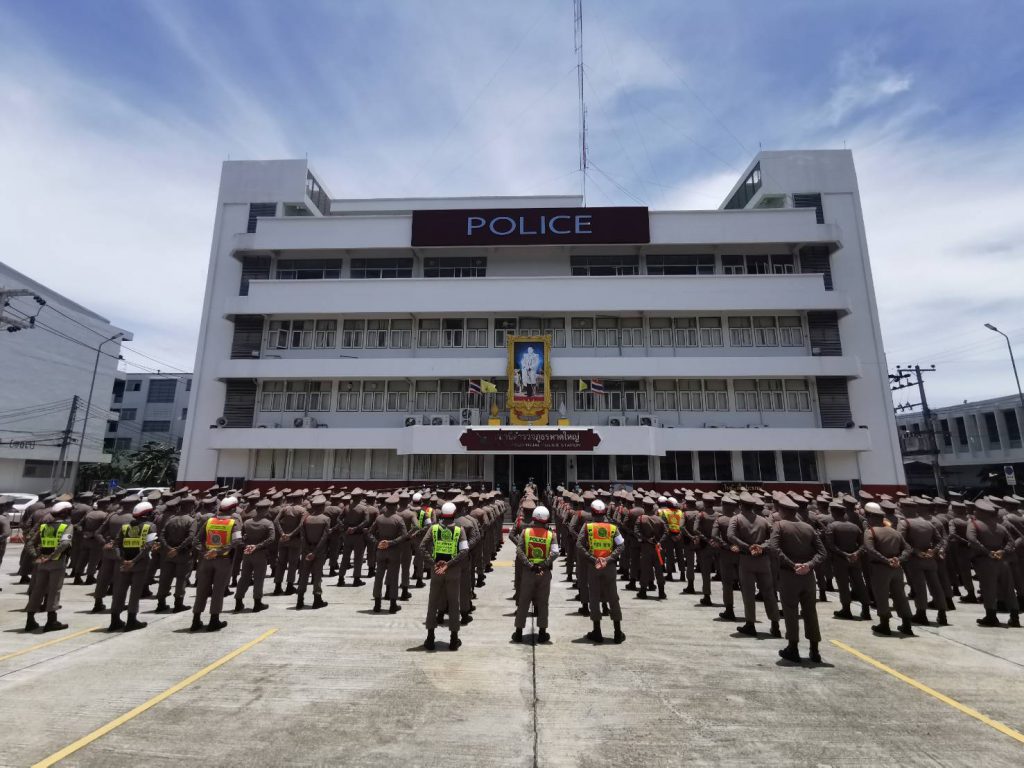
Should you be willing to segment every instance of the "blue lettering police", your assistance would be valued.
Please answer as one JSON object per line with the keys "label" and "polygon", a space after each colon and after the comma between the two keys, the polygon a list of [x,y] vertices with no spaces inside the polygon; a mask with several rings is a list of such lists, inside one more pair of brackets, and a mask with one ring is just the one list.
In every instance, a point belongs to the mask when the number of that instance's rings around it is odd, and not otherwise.
{"label": "blue lettering police", "polygon": [[471,237],[476,230],[486,229],[496,236],[502,237],[510,235],[543,235],[549,233],[555,235],[592,234],[592,215],[588,214],[569,215],[561,214],[549,217],[542,214],[528,225],[526,215],[515,218],[507,216],[497,216],[489,220],[480,216],[468,216],[466,234]]}

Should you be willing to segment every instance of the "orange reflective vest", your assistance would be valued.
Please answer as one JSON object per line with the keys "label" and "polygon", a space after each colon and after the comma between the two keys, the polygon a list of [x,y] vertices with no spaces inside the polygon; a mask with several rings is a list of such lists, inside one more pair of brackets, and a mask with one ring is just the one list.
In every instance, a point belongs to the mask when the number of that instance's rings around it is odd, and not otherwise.
{"label": "orange reflective vest", "polygon": [[682,511],[671,508],[663,508],[659,513],[667,525],[669,532],[675,534],[680,533],[684,514]]}
{"label": "orange reflective vest", "polygon": [[525,553],[528,560],[533,564],[538,564],[546,561],[550,554],[553,537],[552,532],[546,529],[540,528],[527,528],[524,532]]}
{"label": "orange reflective vest", "polygon": [[617,535],[617,528],[614,524],[601,522],[588,522],[586,526],[588,548],[594,557],[603,558],[610,556],[614,548],[614,540]]}
{"label": "orange reflective vest", "polygon": [[207,521],[205,531],[205,541],[207,550],[216,550],[224,548],[230,544],[233,528],[235,524],[234,518],[213,517]]}

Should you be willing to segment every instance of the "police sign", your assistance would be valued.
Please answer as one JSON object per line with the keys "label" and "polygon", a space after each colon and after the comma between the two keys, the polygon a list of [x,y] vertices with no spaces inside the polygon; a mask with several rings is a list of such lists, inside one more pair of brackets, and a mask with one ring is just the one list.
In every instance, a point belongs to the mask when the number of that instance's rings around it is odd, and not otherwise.
{"label": "police sign", "polygon": [[415,247],[446,246],[559,244],[641,244],[650,242],[648,209],[644,207],[601,207],[597,208],[420,210],[413,212],[411,245]]}

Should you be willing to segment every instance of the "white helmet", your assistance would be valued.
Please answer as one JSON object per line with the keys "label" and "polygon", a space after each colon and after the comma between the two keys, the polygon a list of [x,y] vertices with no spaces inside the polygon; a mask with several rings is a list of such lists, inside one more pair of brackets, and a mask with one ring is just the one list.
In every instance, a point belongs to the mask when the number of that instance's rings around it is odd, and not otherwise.
{"label": "white helmet", "polygon": [[62,501],[63,502],[58,502],[51,507],[51,512],[56,513],[61,513],[72,509],[72,505],[70,502]]}
{"label": "white helmet", "polygon": [[659,504],[664,504],[668,502],[669,501],[668,497],[664,496],[659,496],[657,502]]}
{"label": "white helmet", "polygon": [[596,513],[602,514],[606,511],[606,506],[604,502],[598,499],[593,501],[590,506],[592,510]]}
{"label": "white helmet", "polygon": [[451,518],[455,516],[457,509],[455,504],[451,502],[447,502],[442,505],[440,513],[442,517]]}
{"label": "white helmet", "polygon": [[418,492],[413,494],[412,499],[413,503],[417,503],[421,502],[423,497],[421,493]]}
{"label": "white helmet", "polygon": [[229,510],[235,508],[239,503],[237,498],[233,496],[230,496],[223,499],[220,503],[220,510]]}
{"label": "white helmet", "polygon": [[153,510],[153,505],[148,502],[144,501],[135,505],[132,512],[133,516],[137,517],[145,514]]}
{"label": "white helmet", "polygon": [[669,505],[673,507],[678,507],[679,505],[679,501],[674,497],[668,497],[667,501],[668,501]]}
{"label": "white helmet", "polygon": [[550,518],[550,512],[545,506],[537,506],[532,513],[532,520],[540,522],[548,522]]}
{"label": "white helmet", "polygon": [[866,513],[876,514],[877,515],[884,514],[882,509],[880,505],[875,502],[869,502],[865,505],[864,509]]}

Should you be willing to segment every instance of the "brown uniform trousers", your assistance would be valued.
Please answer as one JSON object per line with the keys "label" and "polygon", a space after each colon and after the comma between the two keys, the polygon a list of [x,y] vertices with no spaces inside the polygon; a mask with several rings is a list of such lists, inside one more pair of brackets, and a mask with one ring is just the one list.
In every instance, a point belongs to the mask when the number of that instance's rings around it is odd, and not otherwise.
{"label": "brown uniform trousers", "polygon": [[548,627],[549,602],[552,574],[551,569],[545,569],[538,573],[531,569],[523,567],[521,576],[515,620],[515,628],[524,629],[531,604],[535,607],[538,628],[544,630]]}
{"label": "brown uniform trousers", "polygon": [[193,612],[195,616],[199,616],[204,612],[208,599],[210,602],[210,615],[218,615],[222,612],[224,599],[231,573],[232,561],[229,556],[220,556],[212,559],[200,558],[199,563],[196,588],[196,596]]}
{"label": "brown uniform trousers", "polygon": [[57,612],[65,574],[65,557],[55,561],[48,560],[35,567],[29,591],[29,599],[27,609],[28,614],[38,612],[44,608],[47,613]]}
{"label": "brown uniform trousers", "polygon": [[116,570],[113,587],[113,594],[111,610],[112,614],[116,614],[124,610],[127,601],[127,610],[129,614],[138,614],[141,595],[148,583],[150,557],[146,556],[135,562],[127,572],[121,569],[120,560]]}
{"label": "brown uniform trousers", "polygon": [[430,581],[426,621],[426,627],[428,631],[437,628],[437,614],[443,610],[449,613],[449,626],[455,633],[459,625],[459,618],[461,611],[461,586],[463,579],[463,570],[468,567],[470,563],[464,561],[449,567],[444,574],[440,575],[434,573]]}

